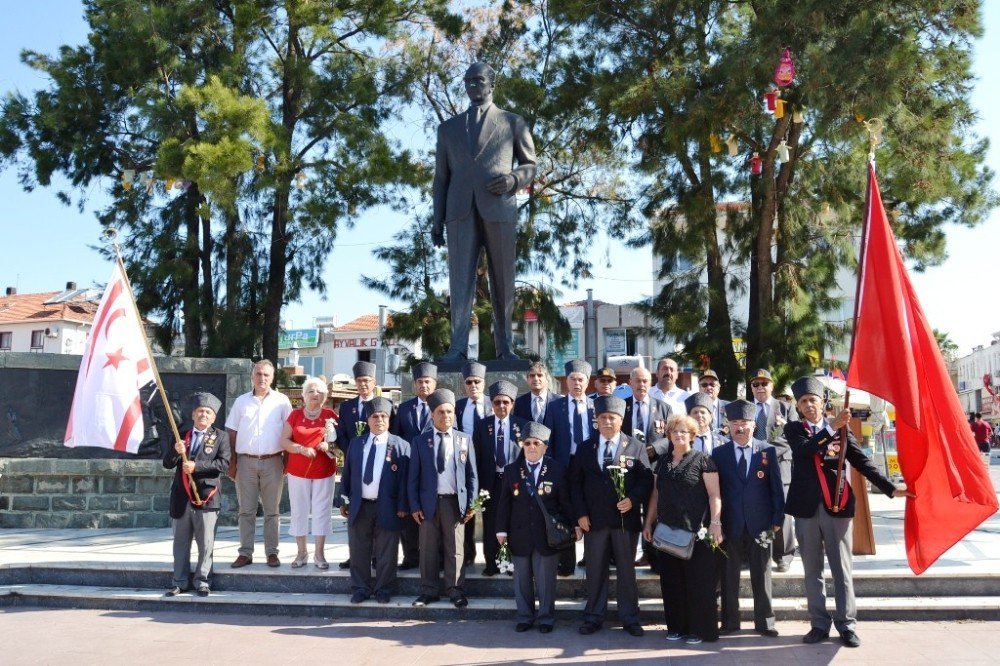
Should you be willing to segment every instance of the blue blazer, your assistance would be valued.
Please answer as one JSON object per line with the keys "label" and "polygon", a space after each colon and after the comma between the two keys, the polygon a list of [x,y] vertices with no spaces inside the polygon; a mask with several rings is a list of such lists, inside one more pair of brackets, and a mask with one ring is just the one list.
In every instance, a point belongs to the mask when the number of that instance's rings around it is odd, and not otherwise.
{"label": "blue blazer", "polygon": [[[473,435],[473,443],[476,455],[479,486],[495,494],[493,486],[496,471],[495,430],[495,417],[491,415],[481,421],[477,430]],[[520,433],[528,422],[515,416],[511,415],[509,419],[511,431],[508,435],[508,445],[507,458],[500,467],[505,468],[511,461],[515,461],[522,457],[519,443],[522,438]]]}
{"label": "blue blazer", "polygon": [[[367,422],[360,419],[360,415],[357,398],[353,398],[340,404],[338,412],[337,439],[336,446],[342,451],[346,453],[350,442],[359,436],[366,437],[369,432]],[[396,410],[395,405],[390,415],[389,431],[393,433],[396,417]],[[357,428],[359,422],[363,424],[359,435]]]}
{"label": "blue blazer", "polygon": [[[419,511],[423,512],[425,520],[432,520],[436,513],[438,489],[438,476],[434,437],[435,432],[432,427],[429,431],[419,434],[411,444],[411,455],[408,476],[408,498],[411,513]],[[459,508],[462,514],[466,513],[471,501],[478,493],[475,452],[471,436],[453,428],[452,434],[455,451],[456,482]]]}
{"label": "blue blazer", "polygon": [[718,470],[722,508],[722,529],[726,538],[738,539],[745,531],[754,538],[761,532],[784,523],[784,492],[781,478],[780,463],[774,447],[752,440],[748,474],[743,478],[738,472],[735,445],[731,440],[713,450],[711,456]]}
{"label": "blue blazer", "polygon": [[[515,399],[513,409],[513,415],[528,421],[532,420],[532,405],[533,394],[530,392],[520,395]],[[550,390],[546,392],[545,413],[542,421],[543,425],[552,403],[562,397]]]}
{"label": "blue blazer", "polygon": [[[412,445],[416,437],[420,432],[418,425],[418,414],[417,409],[418,403],[418,399],[414,397],[404,402],[399,406],[395,423],[390,425],[390,432],[402,438]],[[433,428],[429,405],[428,412],[425,428],[429,429]]]}
{"label": "blue blazer", "polygon": [[[564,467],[569,468],[572,448],[572,433],[569,421],[570,398],[566,396],[561,396],[548,405],[543,423],[552,431],[547,454],[560,462]],[[586,422],[590,424],[591,437],[596,433],[596,417],[594,412],[593,399],[586,397],[588,409],[587,408]]]}
{"label": "blue blazer", "polygon": [[[397,531],[403,528],[403,520],[397,516],[397,512],[410,513],[407,491],[408,472],[410,456],[410,445],[397,436],[389,434],[386,456],[381,462],[382,469],[376,503],[378,524],[382,529]],[[352,439],[345,455],[344,467],[341,471],[341,494],[349,498],[348,509],[348,523],[354,526],[362,499],[364,449],[370,435],[366,434]]]}

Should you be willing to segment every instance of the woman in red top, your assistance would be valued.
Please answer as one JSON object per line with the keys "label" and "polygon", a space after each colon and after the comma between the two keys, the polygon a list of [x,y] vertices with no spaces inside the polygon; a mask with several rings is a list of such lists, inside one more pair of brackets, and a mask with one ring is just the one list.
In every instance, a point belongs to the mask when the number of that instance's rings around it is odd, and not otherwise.
{"label": "woman in red top", "polygon": [[311,530],[314,540],[314,560],[318,569],[329,569],[324,552],[326,536],[330,533],[334,475],[337,469],[331,445],[336,436],[335,426],[337,419],[334,410],[324,407],[328,391],[325,381],[311,376],[302,385],[304,406],[293,410],[283,428],[281,444],[288,455],[287,475],[291,515],[290,534],[295,537],[298,550],[296,558],[291,564],[292,568],[304,567],[308,560],[307,541],[311,519]]}

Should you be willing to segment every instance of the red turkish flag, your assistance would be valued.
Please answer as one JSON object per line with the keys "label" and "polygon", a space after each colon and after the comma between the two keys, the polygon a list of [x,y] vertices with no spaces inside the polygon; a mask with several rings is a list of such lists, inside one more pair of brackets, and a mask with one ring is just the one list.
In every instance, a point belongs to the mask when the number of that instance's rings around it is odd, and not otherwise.
{"label": "red turkish flag", "polygon": [[909,567],[918,575],[924,571],[946,551],[999,509],[987,468],[976,445],[936,341],[911,284],[882,203],[874,167],[870,163],[866,220],[866,243],[859,270],[859,298],[854,334],[854,346],[847,379],[847,384],[883,398],[895,406],[899,462],[905,482],[916,498],[906,498],[905,539]]}
{"label": "red turkish flag", "polygon": [[144,435],[139,389],[153,381],[152,365],[130,288],[120,265],[117,263],[95,315],[94,325],[88,335],[75,390],[64,443],[67,447],[87,446],[107,448],[136,454]]}

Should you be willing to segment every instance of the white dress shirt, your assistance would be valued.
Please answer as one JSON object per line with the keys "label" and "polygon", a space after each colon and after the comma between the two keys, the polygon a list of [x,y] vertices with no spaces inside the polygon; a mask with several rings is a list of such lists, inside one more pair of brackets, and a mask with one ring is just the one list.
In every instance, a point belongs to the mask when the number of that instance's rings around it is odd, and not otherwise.
{"label": "white dress shirt", "polygon": [[[371,435],[367,442],[363,453],[362,466],[362,499],[377,500],[384,460],[386,455],[388,439],[388,433],[386,432],[376,437]],[[364,471],[367,467],[369,457],[373,455],[376,456],[373,468],[373,478],[371,484],[364,484],[363,479]],[[373,439],[375,442],[374,450],[371,444]]]}
{"label": "white dress shirt", "polygon": [[235,453],[255,456],[268,455],[282,452],[280,440],[283,427],[292,409],[290,401],[285,395],[270,389],[261,399],[250,392],[240,395],[235,401],[227,416],[225,427],[237,432],[235,447]]}

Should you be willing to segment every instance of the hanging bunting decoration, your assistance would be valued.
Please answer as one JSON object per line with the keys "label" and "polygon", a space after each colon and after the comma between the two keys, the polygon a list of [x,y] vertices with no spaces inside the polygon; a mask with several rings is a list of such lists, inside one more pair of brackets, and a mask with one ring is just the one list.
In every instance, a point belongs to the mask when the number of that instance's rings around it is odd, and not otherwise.
{"label": "hanging bunting decoration", "polygon": [[778,65],[774,74],[774,81],[780,87],[786,87],[793,82],[795,75],[795,67],[791,57],[791,49],[786,47],[783,51]]}
{"label": "hanging bunting decoration", "polygon": [[266,165],[266,157],[263,155],[258,155],[255,159],[255,169],[259,172],[264,172]]}
{"label": "hanging bunting decoration", "polygon": [[796,108],[793,112],[793,123],[800,124],[804,122],[804,108]]}
{"label": "hanging bunting decoration", "polygon": [[165,182],[165,190],[168,192],[173,188],[175,181],[173,178],[167,178]]}
{"label": "hanging bunting decoration", "polygon": [[785,100],[778,99],[775,106],[774,113],[774,118],[779,119],[783,118],[785,114]]}
{"label": "hanging bunting decoration", "polygon": [[729,155],[734,157],[738,155],[738,140],[734,134],[730,134],[725,143],[727,144]]}
{"label": "hanging bunting decoration", "polygon": [[790,161],[790,149],[785,140],[782,140],[776,148],[776,152],[780,162],[783,164]]}
{"label": "hanging bunting decoration", "polygon": [[122,174],[122,186],[125,191],[130,191],[134,182],[135,174],[135,169],[125,169]]}
{"label": "hanging bunting decoration", "polygon": [[721,142],[718,136],[714,133],[709,135],[710,149],[712,153],[717,153],[721,152],[722,148]]}
{"label": "hanging bunting decoration", "polygon": [[758,153],[754,152],[751,158],[751,175],[760,175],[762,172],[762,161]]}
{"label": "hanging bunting decoration", "polygon": [[304,171],[298,171],[295,176],[296,186],[297,189],[300,190],[304,189],[306,180],[306,175]]}

